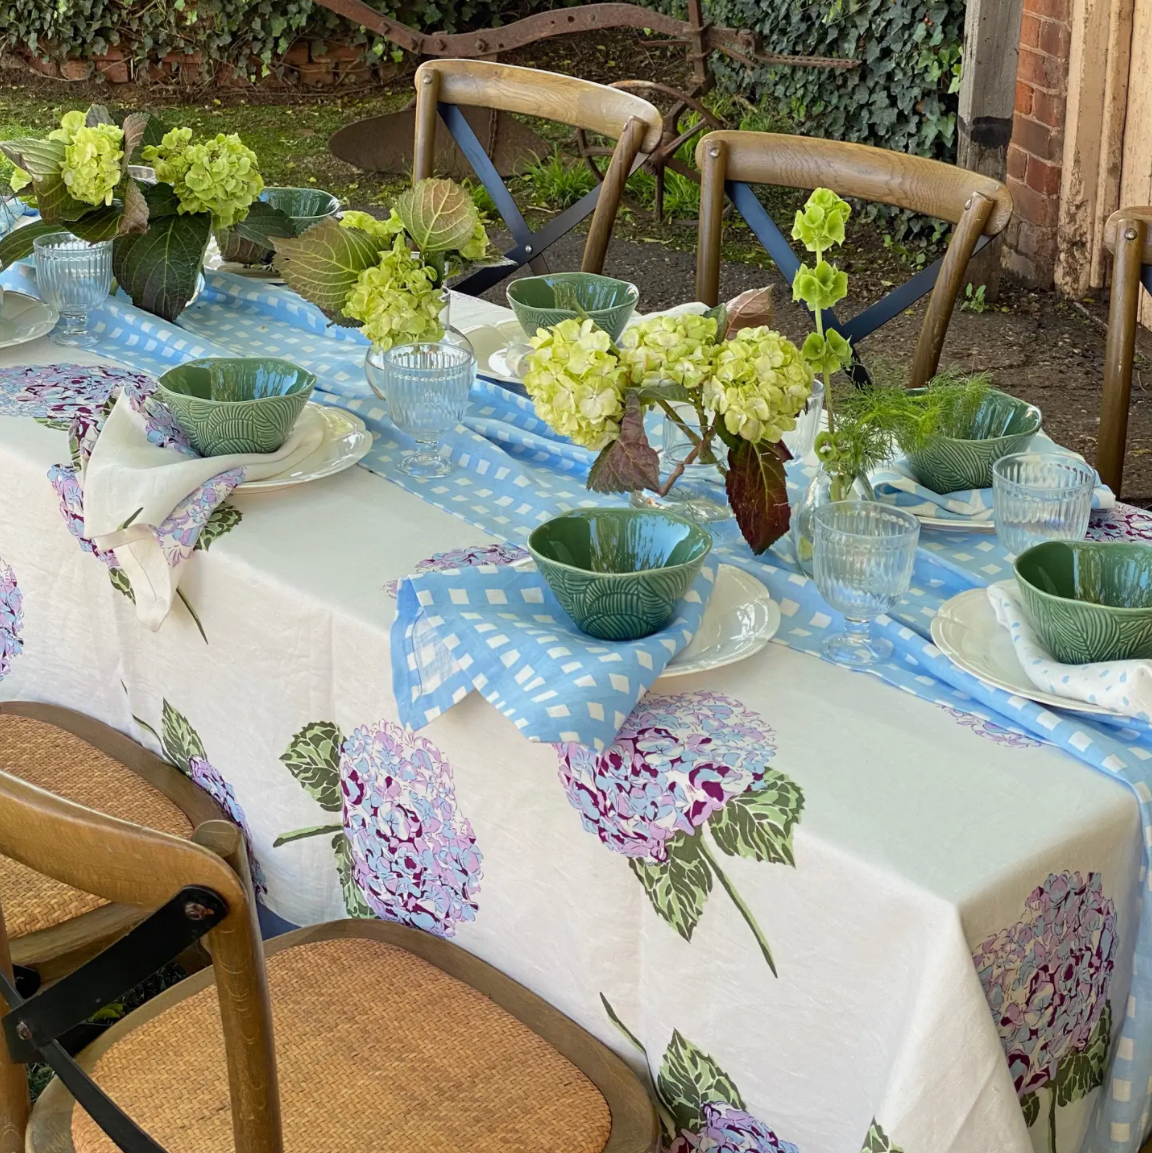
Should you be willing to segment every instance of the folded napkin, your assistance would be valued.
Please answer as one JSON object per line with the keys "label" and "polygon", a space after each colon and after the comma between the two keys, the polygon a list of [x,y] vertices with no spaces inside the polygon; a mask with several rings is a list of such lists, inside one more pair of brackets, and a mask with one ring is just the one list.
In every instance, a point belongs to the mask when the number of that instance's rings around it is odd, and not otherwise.
{"label": "folded napkin", "polygon": [[1129,716],[1152,720],[1152,660],[1125,660],[1074,665],[1061,664],[1052,657],[1037,635],[1023,608],[1014,581],[988,585],[987,593],[999,624],[1008,629],[1019,661],[1031,682],[1041,691],[1076,701],[1098,705]]}
{"label": "folded napkin", "polygon": [[410,729],[420,729],[475,689],[515,724],[529,740],[551,743],[579,743],[600,751],[610,745],[631,711],[672,658],[688,644],[698,627],[715,580],[715,564],[705,564],[670,625],[654,635],[632,642],[603,642],[578,631],[536,571],[487,564],[404,577],[397,592],[397,612],[391,635],[394,694],[402,722]]}
{"label": "folded napkin", "polygon": [[[993,520],[993,488],[964,490],[946,494],[938,494],[921,485],[915,480],[905,459],[901,457],[872,471],[869,476],[878,500],[896,505],[915,515],[948,520],[981,522]],[[1054,443],[1042,433],[1038,433],[1028,451],[1040,453],[1058,453],[1082,460],[1080,456]],[[1093,509],[1112,509],[1117,499],[1108,487],[1099,482],[1093,496]]]}
{"label": "folded napkin", "polygon": [[184,567],[203,528],[215,508],[243,481],[262,479],[288,469],[313,452],[322,442],[325,425],[321,413],[307,406],[283,446],[276,453],[198,457],[165,407],[155,396],[139,398],[124,391],[117,400],[94,443],[82,473],[84,535],[101,551],[112,551],[131,583],[138,617],[150,630],[157,631],[170,611]]}

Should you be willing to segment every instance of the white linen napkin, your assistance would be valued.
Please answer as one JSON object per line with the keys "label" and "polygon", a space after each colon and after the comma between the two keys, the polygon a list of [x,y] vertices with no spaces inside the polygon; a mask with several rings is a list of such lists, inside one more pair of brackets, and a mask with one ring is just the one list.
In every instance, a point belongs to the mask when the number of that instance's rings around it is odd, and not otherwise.
{"label": "white linen napkin", "polygon": [[112,551],[131,583],[138,618],[149,630],[157,631],[170,611],[184,567],[211,512],[240,482],[267,478],[288,469],[315,451],[323,440],[325,423],[318,409],[306,407],[283,446],[274,453],[199,457],[169,440],[160,445],[144,414],[135,411],[126,392],[118,398],[96,441],[82,475],[85,535],[100,549]]}
{"label": "white linen napkin", "polygon": [[1015,583],[1009,580],[988,586],[987,593],[999,624],[1009,630],[1015,652],[1028,678],[1041,691],[1073,700],[1095,704],[1129,716],[1152,720],[1152,661],[1135,659],[1072,665],[1060,663],[1051,656],[1037,635],[1023,608]]}

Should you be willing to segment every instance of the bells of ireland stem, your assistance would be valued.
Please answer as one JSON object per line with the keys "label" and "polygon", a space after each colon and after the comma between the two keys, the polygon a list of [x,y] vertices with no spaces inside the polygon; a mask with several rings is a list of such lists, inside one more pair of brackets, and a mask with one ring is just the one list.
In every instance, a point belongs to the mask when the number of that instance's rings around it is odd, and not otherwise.
{"label": "bells of ireland stem", "polygon": [[826,465],[822,465],[797,503],[792,506],[790,524],[790,536],[798,565],[805,575],[812,576],[812,566],[814,534],[813,518],[817,508],[835,501],[846,500],[876,500],[875,494],[867,476],[855,476],[828,472]]}

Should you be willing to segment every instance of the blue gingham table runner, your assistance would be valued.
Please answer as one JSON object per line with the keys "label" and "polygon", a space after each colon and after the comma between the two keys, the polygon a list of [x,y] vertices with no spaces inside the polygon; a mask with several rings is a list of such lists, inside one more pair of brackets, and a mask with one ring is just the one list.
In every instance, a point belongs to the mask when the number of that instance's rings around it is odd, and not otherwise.
{"label": "blue gingham table runner", "polygon": [[[367,342],[354,330],[329,327],[320,311],[287,290],[216,272],[205,274],[207,288],[173,325],[136,310],[125,298],[109,299],[93,318],[99,351],[136,369],[156,373],[200,355],[283,355],[318,375],[315,400],[355,411],[378,436],[362,465],[499,538],[521,543],[536,525],[564,510],[614,503],[612,499],[588,493],[583,484],[593,454],[558,439],[535,414],[530,401],[485,380],[478,381],[464,422],[448,440],[458,472],[440,480],[411,478],[396,463],[414,444],[392,426],[380,401],[368,390],[361,368]],[[930,622],[943,602],[960,591],[1010,577],[1013,571],[1006,554],[992,534],[925,530],[909,595],[874,627],[894,643],[893,657],[870,672],[907,693],[1043,739],[1096,769],[1128,782],[1137,797],[1147,845],[1152,846],[1152,728],[1147,724],[1052,710],[985,684],[954,666],[930,641]],[[1136,1153],[1146,1126],[1152,1090],[1152,901],[1142,902],[1130,1002],[1113,1056],[1110,1079],[1126,1091],[1113,1093],[1107,1083],[1098,1098],[1084,1148],[1087,1153]],[[736,564],[761,579],[780,606],[783,622],[776,641],[815,654],[824,636],[842,626],[842,618],[823,601],[812,582],[798,571],[786,540],[759,559],[751,554],[732,522],[715,525],[712,561]],[[26,261],[0,272],[0,285],[35,294],[35,274]],[[790,488],[794,498],[804,489],[813,470],[796,461],[788,466]]]}
{"label": "blue gingham table runner", "polygon": [[537,572],[490,564],[415,575],[401,581],[397,594],[397,613],[392,629],[393,687],[401,720],[411,729],[420,729],[476,689],[529,739],[549,743],[577,743],[603,751],[613,740],[632,710],[671,659],[691,641],[715,583],[715,565],[705,563],[672,623],[656,634],[631,642],[605,642],[578,632]]}

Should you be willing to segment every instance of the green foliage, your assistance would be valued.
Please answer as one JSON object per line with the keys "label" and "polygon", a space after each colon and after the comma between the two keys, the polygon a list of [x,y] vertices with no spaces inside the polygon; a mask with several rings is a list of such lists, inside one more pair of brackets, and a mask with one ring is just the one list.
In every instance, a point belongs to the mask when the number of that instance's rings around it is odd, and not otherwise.
{"label": "green foliage", "polygon": [[988,306],[985,299],[986,285],[981,285],[974,289],[973,283],[968,283],[965,289],[964,296],[960,306],[960,311],[969,311],[982,314]]}
{"label": "green foliage", "polygon": [[565,209],[578,201],[595,187],[595,178],[584,163],[565,159],[558,149],[554,149],[551,155],[545,158],[538,157],[524,168],[520,177],[527,189],[532,204],[536,207],[557,211]]}

